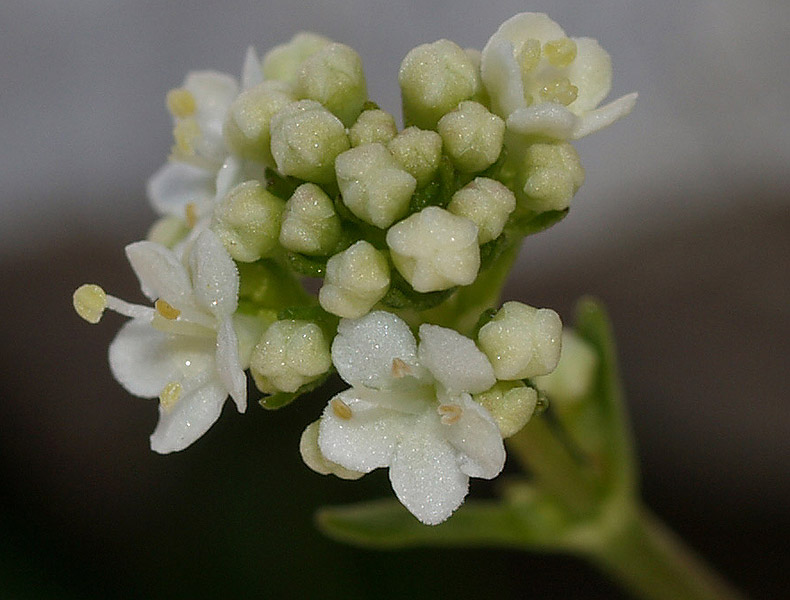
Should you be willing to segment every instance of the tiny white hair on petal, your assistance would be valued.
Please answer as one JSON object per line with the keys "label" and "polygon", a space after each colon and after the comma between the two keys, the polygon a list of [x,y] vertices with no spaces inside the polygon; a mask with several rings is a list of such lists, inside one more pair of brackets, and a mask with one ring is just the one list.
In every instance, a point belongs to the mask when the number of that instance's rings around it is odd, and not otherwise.
{"label": "tiny white hair on petal", "polygon": [[194,294],[197,301],[207,310],[218,317],[230,315],[236,310],[238,298],[239,275],[235,264],[216,234],[208,229],[201,232],[197,238],[190,252],[189,260],[193,276]]}
{"label": "tiny white hair on petal", "polygon": [[228,316],[221,321],[217,329],[216,354],[216,366],[219,377],[226,389],[233,399],[240,413],[245,412],[247,405],[246,377],[240,363],[237,334],[234,329],[232,317]]}

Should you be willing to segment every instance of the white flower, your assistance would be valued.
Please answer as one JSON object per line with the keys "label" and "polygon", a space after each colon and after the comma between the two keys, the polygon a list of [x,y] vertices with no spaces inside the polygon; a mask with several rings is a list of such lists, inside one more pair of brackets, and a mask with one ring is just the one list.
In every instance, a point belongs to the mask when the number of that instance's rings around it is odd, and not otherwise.
{"label": "white flower", "polygon": [[527,135],[542,135],[559,139],[577,139],[603,128],[629,113],[635,104],[637,93],[628,94],[600,108],[596,108],[611,90],[612,69],[609,54],[592,38],[568,38],[560,26],[543,13],[521,13],[504,22],[483,49],[481,59],[481,77],[491,99],[492,110],[506,120],[508,129],[513,133]]}
{"label": "white flower", "polygon": [[471,340],[452,330],[424,323],[419,330],[419,347],[406,323],[391,313],[375,311],[358,320],[342,320],[332,347],[332,360],[341,377],[353,387],[332,398],[321,417],[318,441],[320,451],[327,460],[351,471],[366,473],[380,467],[389,467],[390,482],[399,500],[424,524],[437,524],[447,519],[462,503],[467,493],[469,477],[493,478],[499,474],[505,462],[505,452],[498,426],[486,409],[472,400],[470,394],[484,391],[496,383],[490,362]]}
{"label": "white flower", "polygon": [[234,313],[237,307],[239,279],[235,265],[215,234],[206,229],[197,238],[191,248],[186,268],[177,254],[160,245],[146,241],[133,243],[126,247],[126,254],[146,296],[155,303],[153,307],[130,304],[106,294],[97,286],[84,286],[75,293],[75,308],[86,318],[96,323],[105,307],[132,318],[117,334],[109,349],[110,366],[115,378],[132,394],[143,397],[160,397],[159,422],[151,438],[151,448],[161,454],[181,450],[199,438],[218,419],[227,396],[231,395],[240,413],[246,410],[246,379],[243,368],[260,333],[253,323],[243,323],[244,316],[235,317],[242,340],[234,329]]}

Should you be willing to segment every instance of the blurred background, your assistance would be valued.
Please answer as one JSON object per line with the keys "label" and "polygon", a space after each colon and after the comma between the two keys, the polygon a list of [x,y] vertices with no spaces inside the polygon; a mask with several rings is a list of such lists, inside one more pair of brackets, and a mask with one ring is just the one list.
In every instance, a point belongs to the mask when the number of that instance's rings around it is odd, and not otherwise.
{"label": "blurred background", "polygon": [[[147,449],[156,418],[155,402],[130,398],[110,377],[105,350],[123,320],[111,316],[90,329],[71,310],[70,294],[82,282],[98,282],[121,298],[140,298],[122,246],[143,237],[154,216],[145,199],[145,180],[165,161],[172,140],[163,96],[191,69],[211,68],[238,74],[249,43],[262,52],[306,28],[353,46],[364,59],[371,99],[399,114],[398,66],[409,48],[444,37],[480,49],[503,20],[522,10],[546,11],[572,36],[595,36],[614,58],[613,98],[636,89],[641,97],[632,116],[577,144],[588,175],[567,219],[553,230],[527,240],[506,297],[556,309],[570,322],[575,298],[591,292],[608,304],[614,322],[643,473],[646,503],[741,588],[756,598],[779,598],[786,592],[790,526],[790,409],[786,379],[790,350],[790,80],[790,5],[784,0],[595,0],[530,3],[498,0],[322,1],[3,0],[0,6],[0,429],[0,598],[208,598],[221,597],[427,598],[489,595],[493,583],[504,597],[624,598],[621,592],[577,559],[481,550],[366,552],[327,541],[311,525],[316,507],[390,495],[385,471],[352,483],[321,477],[302,466],[296,449],[302,428],[319,414],[326,396],[309,397],[287,411],[267,413],[255,406],[240,416],[228,405],[218,424],[187,452],[161,457]],[[491,489],[475,480],[472,494]]]}

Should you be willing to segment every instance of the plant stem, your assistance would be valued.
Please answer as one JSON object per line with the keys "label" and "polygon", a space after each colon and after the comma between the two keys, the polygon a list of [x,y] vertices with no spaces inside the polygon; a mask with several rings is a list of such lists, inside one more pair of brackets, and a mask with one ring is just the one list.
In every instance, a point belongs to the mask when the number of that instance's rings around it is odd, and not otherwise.
{"label": "plant stem", "polygon": [[635,510],[635,517],[628,520],[586,557],[635,595],[646,600],[743,600],[744,596],[733,589],[722,579],[657,518],[645,508]]}

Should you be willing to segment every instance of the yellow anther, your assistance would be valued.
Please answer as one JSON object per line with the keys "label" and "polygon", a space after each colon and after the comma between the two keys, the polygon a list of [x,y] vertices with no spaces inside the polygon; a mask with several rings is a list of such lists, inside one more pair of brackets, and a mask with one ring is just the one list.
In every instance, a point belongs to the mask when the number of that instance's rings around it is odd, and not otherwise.
{"label": "yellow anther", "polygon": [[537,67],[541,57],[541,48],[540,41],[531,37],[524,44],[519,51],[516,58],[522,73],[529,73]]}
{"label": "yellow anther", "polygon": [[401,359],[399,358],[393,359],[391,372],[393,377],[399,379],[411,374],[412,370],[410,366]]}
{"label": "yellow anther", "polygon": [[577,99],[578,95],[578,88],[572,84],[568,78],[560,78],[548,83],[541,88],[540,93],[541,98],[545,101],[554,102],[567,106]]}
{"label": "yellow anther", "polygon": [[463,410],[458,404],[442,404],[436,409],[441,418],[441,424],[450,425],[458,422],[463,414]]}
{"label": "yellow anther", "polygon": [[102,288],[94,284],[84,284],[77,289],[73,295],[73,305],[75,310],[79,316],[90,323],[94,324],[98,323],[102,316],[103,312],[107,306],[107,301],[106,294]]}
{"label": "yellow anther", "polygon": [[160,315],[166,319],[171,320],[177,319],[181,312],[165,301],[160,298],[155,303],[155,308]]}
{"label": "yellow anther", "polygon": [[350,420],[353,414],[351,408],[343,401],[338,398],[335,398],[330,401],[333,413],[339,418],[345,420]]}
{"label": "yellow anther", "polygon": [[162,390],[159,396],[160,404],[165,412],[169,412],[175,405],[181,396],[183,389],[182,385],[179,383],[174,381],[167,384]]}
{"label": "yellow anther", "polygon": [[183,88],[176,88],[168,92],[166,98],[166,104],[169,111],[175,118],[185,118],[193,115],[197,111],[197,106],[195,98],[191,92]]}
{"label": "yellow anther", "polygon": [[195,153],[195,142],[200,136],[200,129],[197,121],[193,118],[186,118],[178,121],[174,128],[173,133],[175,144],[173,151],[176,156],[193,156]]}
{"label": "yellow anther", "polygon": [[567,37],[547,42],[543,47],[543,51],[547,59],[551,65],[560,68],[569,66],[575,59],[577,55],[577,46],[575,42]]}
{"label": "yellow anther", "polygon": [[185,210],[185,220],[189,228],[194,228],[198,221],[198,213],[197,206],[193,203],[186,203]]}

